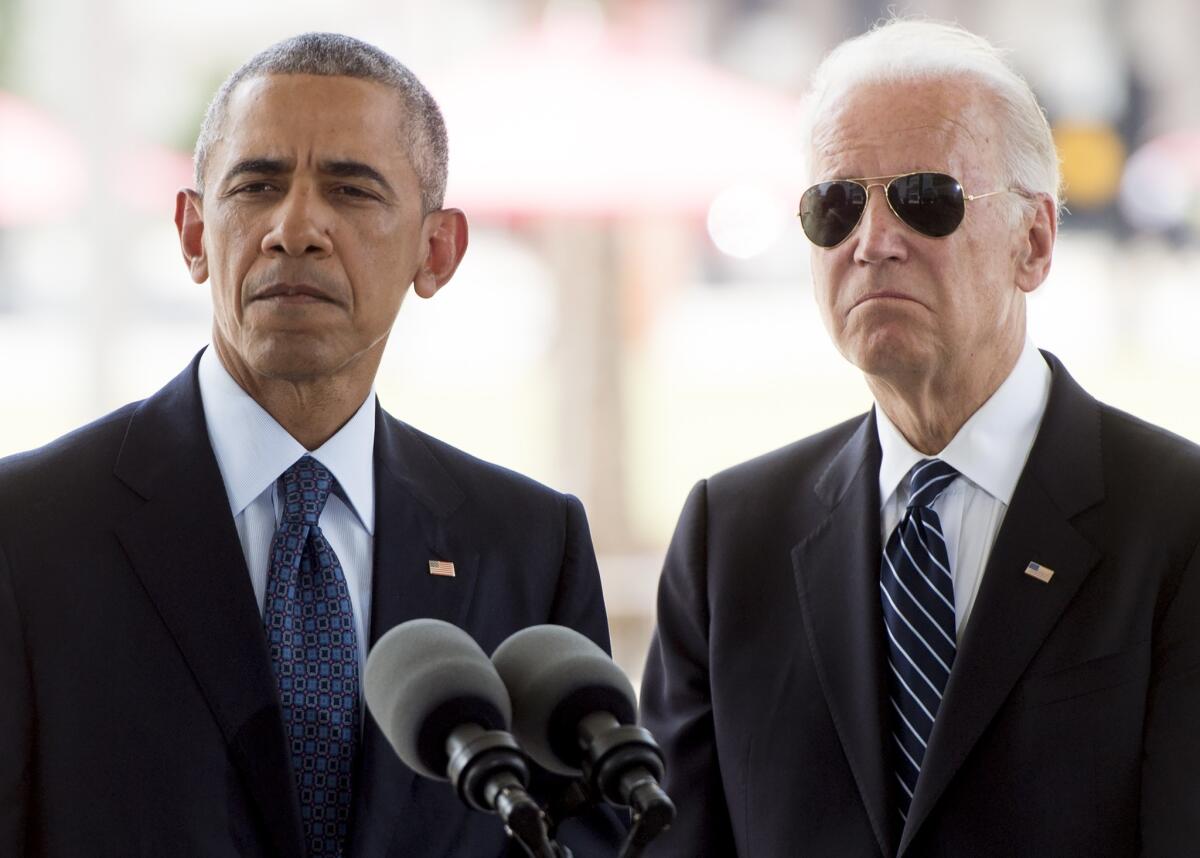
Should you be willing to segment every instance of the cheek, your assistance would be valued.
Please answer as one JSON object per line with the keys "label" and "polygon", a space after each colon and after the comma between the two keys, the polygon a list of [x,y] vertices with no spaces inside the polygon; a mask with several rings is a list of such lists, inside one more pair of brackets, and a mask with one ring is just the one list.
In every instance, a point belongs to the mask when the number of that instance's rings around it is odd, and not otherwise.
{"label": "cheek", "polygon": [[344,265],[345,275],[352,285],[357,316],[361,326],[373,328],[389,323],[389,319],[399,308],[404,297],[408,284],[404,282],[406,260],[399,254],[366,253],[356,257],[354,262],[347,261]]}
{"label": "cheek", "polygon": [[958,264],[953,267],[953,275],[947,279],[948,301],[964,324],[985,328],[1004,322],[1007,317],[1006,309],[1017,291],[1012,284],[1011,250],[998,242],[972,241],[967,251],[955,260]]}
{"label": "cheek", "polygon": [[839,316],[837,308],[842,272],[832,254],[826,251],[818,253],[814,251],[811,262],[814,297],[826,328],[832,331],[836,326],[840,327]]}
{"label": "cheek", "polygon": [[232,326],[236,327],[241,325],[243,315],[241,303],[238,297],[239,291],[237,287],[230,284],[229,280],[219,281],[213,277],[211,290],[212,310],[214,318],[225,326]]}
{"label": "cheek", "polygon": [[[205,236],[206,252],[210,261],[210,266],[227,280],[232,277],[240,278],[259,254],[261,239],[255,239],[253,225],[244,218],[233,216],[222,219],[214,229],[206,229]],[[228,288],[227,282],[223,288]]]}
{"label": "cheek", "polygon": [[240,321],[243,315],[242,296],[248,278],[251,274],[260,255],[258,245],[250,240],[247,233],[235,231],[225,231],[209,250],[211,296],[214,312],[226,318]]}
{"label": "cheek", "polygon": [[814,280],[814,296],[818,310],[823,322],[827,328],[831,328],[833,321],[833,295],[830,284],[827,278],[818,276]]}

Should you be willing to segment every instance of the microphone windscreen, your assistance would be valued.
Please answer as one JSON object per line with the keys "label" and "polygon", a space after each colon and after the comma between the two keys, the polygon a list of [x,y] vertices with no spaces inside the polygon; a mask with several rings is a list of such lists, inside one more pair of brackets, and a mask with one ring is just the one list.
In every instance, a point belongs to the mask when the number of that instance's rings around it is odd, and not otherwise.
{"label": "microphone windscreen", "polygon": [[396,753],[407,766],[427,777],[445,780],[449,762],[445,742],[454,729],[464,724],[476,724],[488,730],[507,730],[511,719],[511,704],[506,688],[486,654],[465,630],[436,619],[415,619],[396,626],[381,637],[369,654],[364,675],[364,693],[368,708]]}
{"label": "microphone windscreen", "polygon": [[579,722],[589,714],[608,711],[622,724],[636,723],[636,697],[630,681],[601,648],[587,637],[571,629],[555,625],[539,625],[520,630],[503,642],[493,654],[492,661],[508,689],[513,708],[513,734],[533,759],[546,769],[564,775],[579,775],[583,752],[578,737]]}

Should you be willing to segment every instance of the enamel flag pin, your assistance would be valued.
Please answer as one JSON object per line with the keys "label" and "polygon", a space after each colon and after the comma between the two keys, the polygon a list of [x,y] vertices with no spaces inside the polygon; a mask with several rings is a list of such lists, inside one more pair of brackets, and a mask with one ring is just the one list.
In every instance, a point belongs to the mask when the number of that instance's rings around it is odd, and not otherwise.
{"label": "enamel flag pin", "polygon": [[455,577],[455,568],[453,562],[432,559],[428,561],[429,574],[435,576],[448,577],[452,578]]}
{"label": "enamel flag pin", "polygon": [[1054,570],[1034,562],[1030,562],[1024,571],[1028,575],[1045,583],[1050,581],[1054,574]]}

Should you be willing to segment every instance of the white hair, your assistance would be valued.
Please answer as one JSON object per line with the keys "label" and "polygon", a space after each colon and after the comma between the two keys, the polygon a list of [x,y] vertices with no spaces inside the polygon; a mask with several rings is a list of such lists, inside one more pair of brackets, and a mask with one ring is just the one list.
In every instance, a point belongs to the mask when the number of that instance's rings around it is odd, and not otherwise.
{"label": "white hair", "polygon": [[894,18],[880,23],[867,32],[841,43],[826,56],[815,71],[807,100],[808,128],[813,128],[825,110],[857,85],[969,78],[985,87],[996,101],[996,120],[1000,130],[1000,164],[1009,185],[1031,194],[1049,194],[1057,212],[1061,207],[1059,161],[1049,124],[1029,85],[1010,65],[1002,51],[983,38],[953,24],[928,20]]}

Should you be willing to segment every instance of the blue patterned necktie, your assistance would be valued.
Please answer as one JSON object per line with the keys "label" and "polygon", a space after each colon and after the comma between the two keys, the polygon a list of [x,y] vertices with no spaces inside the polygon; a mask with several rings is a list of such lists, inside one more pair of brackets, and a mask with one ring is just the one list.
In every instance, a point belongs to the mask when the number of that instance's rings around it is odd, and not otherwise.
{"label": "blue patterned necktie", "polygon": [[939,495],[959,474],[954,468],[938,459],[925,459],[914,466],[909,475],[909,502],[906,512],[888,540],[881,565],[880,585],[885,629],[888,642],[889,676],[895,773],[900,786],[898,811],[905,822],[929,739],[956,653],[956,634],[953,581],[940,519],[931,506]]}
{"label": "blue patterned necktie", "polygon": [[284,513],[272,541],[263,618],[282,706],[283,719],[298,790],[308,858],[340,858],[349,825],[353,762],[357,742],[359,707],[359,671],[357,638],[347,584],[339,561],[317,522],[335,482],[330,472],[306,454],[278,478]]}

